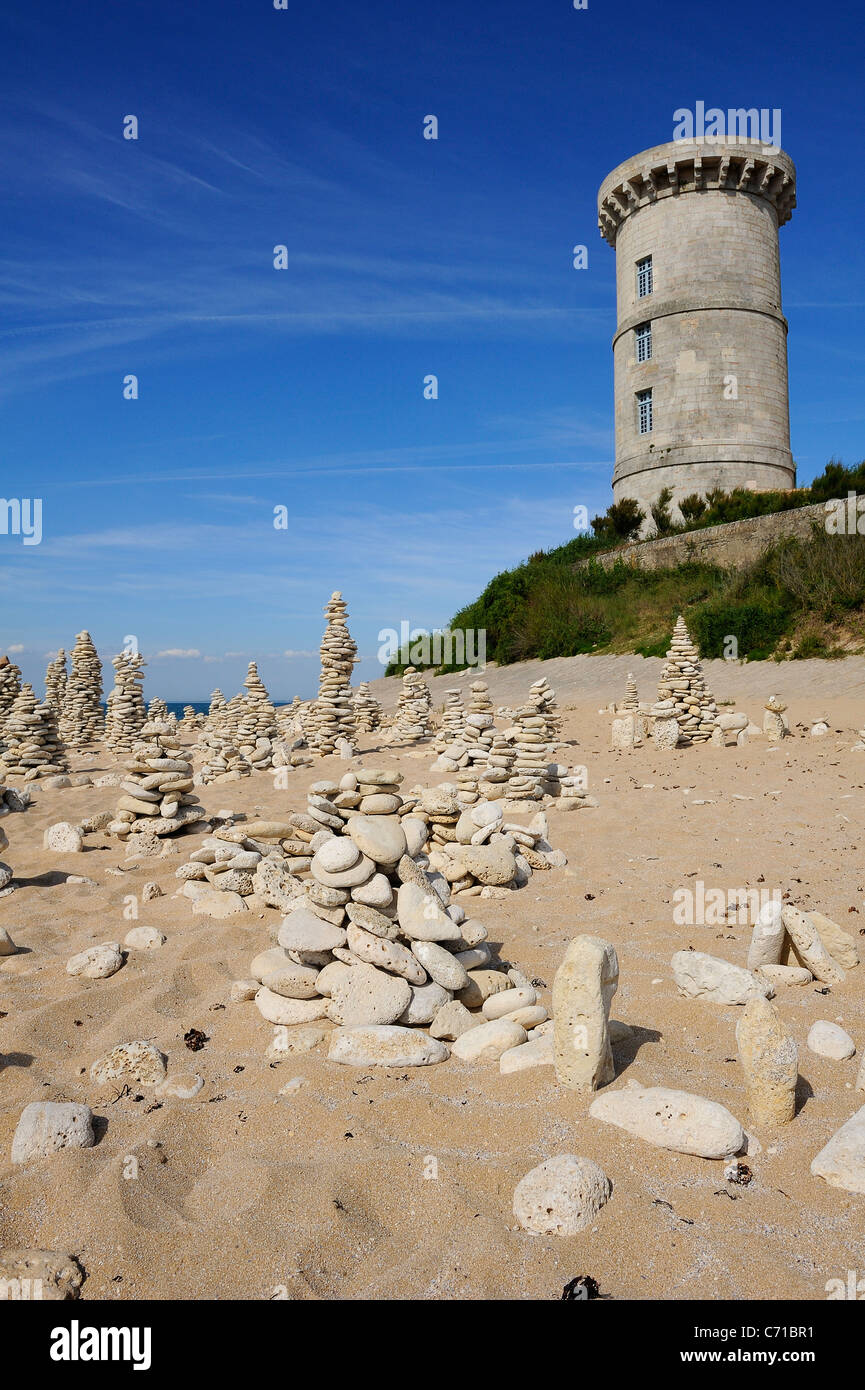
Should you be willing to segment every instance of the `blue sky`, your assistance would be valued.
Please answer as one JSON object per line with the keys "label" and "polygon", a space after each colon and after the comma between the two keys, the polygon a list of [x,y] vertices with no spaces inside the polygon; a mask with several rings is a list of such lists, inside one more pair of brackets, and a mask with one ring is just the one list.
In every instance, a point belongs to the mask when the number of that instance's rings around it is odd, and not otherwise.
{"label": "blue sky", "polygon": [[[865,272],[861,186],[863,36],[861,15],[840,3],[687,6],[568,0],[310,3],[138,0],[46,3],[0,5],[0,159],[4,206],[0,236],[0,494],[43,499],[43,543],[0,534],[0,642],[41,689],[46,657],[87,626],[106,660],[134,633],[148,661],[147,698],[203,699],[216,683],[233,695],[254,656],[275,699],[315,693],[323,606],[334,587],[344,591],[366,678],[375,676],[379,629],[443,624],[499,570],[571,537],[574,506],[603,511],[611,499],[614,254],[596,231],[596,190],[607,172],[628,155],[671,138],[675,108],[706,105],[781,108],[783,146],[797,164],[799,207],[781,233],[784,308],[788,318],[792,441],[802,483],[837,455],[849,464],[863,457]],[[573,270],[571,247],[588,245],[588,269]],[[139,140],[122,139],[123,116],[138,116]],[[126,374],[139,376],[139,399],[122,399]],[[425,115],[438,116],[439,140],[422,139]],[[423,377],[438,375],[439,399],[424,400]],[[288,246],[288,270],[273,269],[274,245]],[[276,505],[289,507],[289,530],[273,529]]]}

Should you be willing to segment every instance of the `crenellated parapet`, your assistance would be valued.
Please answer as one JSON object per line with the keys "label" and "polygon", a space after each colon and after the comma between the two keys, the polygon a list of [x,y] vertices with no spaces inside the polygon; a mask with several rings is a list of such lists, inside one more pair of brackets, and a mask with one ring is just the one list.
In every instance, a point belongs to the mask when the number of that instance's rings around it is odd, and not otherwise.
{"label": "crenellated parapet", "polygon": [[782,150],[773,151],[761,143],[742,140],[731,142],[710,137],[697,140],[663,144],[633,157],[621,164],[606,177],[598,193],[598,224],[601,235],[614,247],[620,226],[634,212],[666,198],[710,190],[744,194],[766,200],[774,209],[779,227],[788,221],[796,204],[795,166]]}

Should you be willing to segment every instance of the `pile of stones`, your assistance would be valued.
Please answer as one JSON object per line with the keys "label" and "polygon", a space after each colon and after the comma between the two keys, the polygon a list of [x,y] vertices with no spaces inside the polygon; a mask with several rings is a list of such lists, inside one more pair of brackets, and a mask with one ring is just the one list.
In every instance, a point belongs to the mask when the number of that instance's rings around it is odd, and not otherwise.
{"label": "pile of stones", "polygon": [[0,778],[16,776],[28,781],[64,773],[68,767],[65,750],[59,735],[54,711],[47,701],[39,704],[30,683],[25,683],[7,716],[3,732],[3,750],[0,754]]}
{"label": "pile of stones", "polygon": [[147,717],[142,689],[144,678],[144,660],[142,654],[122,652],[112,659],[115,675],[115,684],[107,699],[105,729],[105,743],[113,752],[130,751]]}
{"label": "pile of stones", "polygon": [[102,672],[99,658],[89,633],[85,630],[78,634],[71,655],[71,665],[60,723],[60,736],[69,749],[85,749],[98,742],[104,734],[104,716],[101,704],[102,694]]}
{"label": "pile of stones", "polygon": [[432,732],[431,723],[432,697],[423,675],[412,666],[407,666],[404,672],[396,706],[394,720],[389,732],[389,742],[413,743],[429,737]]}
{"label": "pile of stones", "polygon": [[[706,686],[697,648],[691,639],[683,618],[680,614],[674,628],[671,644],[658,686],[658,700],[653,710],[653,717],[668,726],[674,719],[678,727],[677,743],[681,747],[711,739],[718,713],[716,702]],[[677,746],[666,742],[672,737],[673,729],[668,727],[659,737],[653,728],[653,737],[659,746]]]}
{"label": "pile of stones", "polygon": [[[129,758],[122,763],[127,776],[121,784],[121,793],[114,819],[107,828],[109,833],[124,839],[131,837],[168,837],[203,819],[205,814],[193,792],[193,772],[169,723],[147,720]],[[133,847],[137,849],[139,844],[134,839]]]}
{"label": "pile of stones", "polygon": [[357,647],[348,630],[347,623],[347,606],[339,591],[334,591],[324,610],[327,624],[320,646],[321,667],[318,699],[306,719],[306,735],[310,748],[321,757],[337,752],[337,740],[343,740],[352,745],[356,735],[355,716],[350,683],[353,668],[357,661]]}
{"label": "pile of stones", "polygon": [[65,701],[66,688],[68,679],[66,663],[66,653],[64,649],[60,649],[54,659],[47,666],[45,679],[46,701],[54,711],[55,717],[59,722]]}
{"label": "pile of stones", "polygon": [[278,734],[276,713],[258,671],[256,661],[250,661],[244,686],[248,693],[239,706],[233,732],[241,756],[256,770],[265,770],[273,764],[274,743]]}
{"label": "pile of stones", "polygon": [[613,720],[611,732],[611,748],[616,749],[631,748],[642,744],[646,735],[645,721],[641,710],[636,681],[632,673],[627,673],[626,696],[621,709],[616,711],[616,716]]}
{"label": "pile of stones", "polygon": [[204,715],[199,712],[191,705],[186,705],[183,710],[182,721],[185,730],[188,730],[196,733],[204,727],[206,721]]}
{"label": "pile of stones", "polygon": [[358,733],[369,733],[374,732],[380,728],[382,721],[382,708],[380,702],[372,695],[368,682],[361,682],[354,696],[353,703],[356,729]]}
{"label": "pile of stones", "polygon": [[544,795],[544,784],[547,780],[553,748],[547,741],[547,721],[543,714],[539,713],[534,703],[529,703],[516,710],[514,726],[506,732],[514,748],[514,758],[507,793],[508,800],[516,802],[542,800]]}
{"label": "pile of stones", "polygon": [[199,741],[196,746],[196,753],[204,755],[204,763],[194,775],[194,785],[206,785],[212,782],[233,782],[252,775],[252,766],[235,745],[235,741],[230,735],[218,731],[212,732],[206,729],[201,732]]}
{"label": "pile of stones", "polygon": [[[0,819],[15,811],[24,811],[29,804],[29,792],[5,787],[0,783]],[[15,890],[12,883],[13,871],[7,863],[0,861],[0,897],[8,896]],[[4,928],[0,927],[0,956],[12,953],[16,950],[11,938]],[[2,825],[0,825],[0,853],[8,848],[8,838]]]}
{"label": "pile of stones", "polygon": [[482,765],[487,763],[490,754],[495,733],[495,722],[492,703],[489,697],[487,682],[478,679],[471,684],[469,700],[460,740],[467,746],[470,761]]}
{"label": "pile of stones", "polygon": [[[400,795],[400,772],[360,768],[335,783],[317,783],[310,789],[307,812],[291,816],[281,846],[307,850],[287,860],[300,886],[278,931],[277,945],[254,957],[249,981],[237,982],[234,998],[253,997],[262,1016],[280,1029],[267,1053],[272,1058],[316,1045],[326,1035],[325,1020],[338,1026],[330,1036],[330,1060],[356,1065],[410,1065],[444,1060],[450,1053],[443,1040],[454,1042],[454,1053],[466,1060],[488,1060],[522,1044],[549,1019],[533,985],[519,971],[493,956],[483,924],[469,918],[451,896],[457,885],[487,886],[482,880],[512,883],[521,878],[519,860],[525,850],[549,862],[533,847],[543,840],[540,829],[504,828],[495,807],[480,803],[466,812],[452,794],[440,788]],[[215,831],[214,843],[225,837],[261,852],[254,825]],[[252,877],[256,895],[270,855],[265,854]],[[452,881],[436,869],[435,858],[446,859]],[[460,841],[441,838],[460,823]],[[230,871],[207,866],[217,880]],[[458,1041],[471,1032],[471,1043]]]}
{"label": "pile of stones", "polygon": [[436,752],[443,753],[450,744],[462,742],[466,713],[460,687],[446,689],[441,722],[433,746]]}
{"label": "pile of stones", "polygon": [[764,706],[763,731],[768,741],[773,742],[780,741],[789,734],[788,721],[786,715],[787,704],[782,701],[778,695],[771,695]]}
{"label": "pile of stones", "polygon": [[0,734],[4,727],[6,718],[20,692],[22,683],[20,668],[5,655],[0,658]]}
{"label": "pile of stones", "polygon": [[211,694],[206,726],[210,731],[215,731],[220,727],[226,708],[226,700],[221,690],[217,687]]}

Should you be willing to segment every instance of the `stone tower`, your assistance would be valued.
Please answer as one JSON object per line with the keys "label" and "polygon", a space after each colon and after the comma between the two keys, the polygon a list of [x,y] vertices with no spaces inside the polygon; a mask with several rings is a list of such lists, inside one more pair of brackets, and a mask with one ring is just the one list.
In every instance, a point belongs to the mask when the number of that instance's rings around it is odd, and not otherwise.
{"label": "stone tower", "polygon": [[646,511],[664,486],[672,487],[674,502],[693,492],[703,494],[712,487],[794,488],[795,466],[790,452],[786,345],[787,323],[781,311],[778,228],[790,219],[795,203],[795,166],[786,154],[753,141],[706,139],[663,144],[631,157],[608,175],[598,193],[599,229],[616,253],[618,323],[613,341],[615,389],[615,446],[614,499],[635,498]]}

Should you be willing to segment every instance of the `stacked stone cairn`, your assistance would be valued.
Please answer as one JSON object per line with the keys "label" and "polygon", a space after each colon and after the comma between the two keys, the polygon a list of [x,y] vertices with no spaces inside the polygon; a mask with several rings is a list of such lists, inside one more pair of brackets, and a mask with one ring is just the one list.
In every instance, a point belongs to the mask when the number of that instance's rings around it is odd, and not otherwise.
{"label": "stacked stone cairn", "polygon": [[0,756],[0,779],[16,776],[28,781],[64,773],[68,770],[65,750],[59,735],[54,711],[47,701],[39,704],[30,683],[24,683],[7,717],[3,733],[3,750]]}
{"label": "stacked stone cairn", "polygon": [[[496,1060],[543,1035],[536,1031],[550,1021],[533,985],[521,972],[496,957],[486,943],[487,929],[451,899],[454,891],[498,889],[504,893],[530,877],[527,851],[546,869],[552,866],[543,850],[545,824],[528,829],[503,825],[500,809],[483,802],[467,810],[445,788],[422,789],[407,796],[400,793],[401,773],[382,768],[361,768],[336,782],[317,782],[310,788],[307,811],[290,816],[287,824],[255,823],[216,829],[209,850],[230,865],[233,850],[261,855],[251,879],[255,895],[272,901],[280,874],[287,910],[274,946],[257,954],[250,964],[250,980],[236,983],[234,998],[253,998],[261,1015],[278,1029],[266,1056],[274,1060],[329,1039],[329,1060],[354,1065],[417,1065],[446,1060],[451,1041],[456,1055],[466,1060]],[[213,862],[202,873],[219,881],[230,872]],[[271,849],[278,843],[285,855],[281,868]]]}
{"label": "stacked stone cairn", "polygon": [[441,722],[433,747],[437,753],[445,752],[450,744],[458,744],[463,742],[466,712],[463,702],[462,691],[458,686],[446,690]]}
{"label": "stacked stone cairn", "polygon": [[221,690],[217,687],[211,694],[206,726],[212,733],[220,728],[226,706],[226,700]]}
{"label": "stacked stone cairn", "polygon": [[530,697],[529,702],[517,710],[514,725],[507,733],[516,753],[507,790],[507,799],[512,802],[542,801],[549,778],[551,757],[556,747],[549,742],[549,724],[546,711],[539,707],[539,701]]}
{"label": "stacked stone cairn", "polygon": [[238,749],[232,737],[226,733],[205,729],[200,732],[199,740],[195,747],[197,753],[203,757],[203,764],[194,775],[194,782],[196,786],[208,784],[212,782],[234,782],[251,775],[253,770],[251,765]]}
{"label": "stacked stone cairn", "polygon": [[[0,784],[0,819],[13,812],[26,810],[30,799],[30,792],[6,787]],[[16,890],[12,882],[13,872],[8,863],[0,861],[0,897],[6,897]],[[17,949],[8,933],[0,927],[0,956],[12,953]],[[8,838],[2,825],[0,825],[0,853],[8,848]]]}
{"label": "stacked stone cairn", "polygon": [[785,714],[787,707],[778,695],[771,695],[764,706],[763,731],[768,741],[773,742],[782,741],[789,731]]}
{"label": "stacked stone cairn", "polygon": [[321,667],[318,698],[306,721],[306,734],[311,750],[320,756],[327,756],[337,751],[337,740],[344,740],[351,746],[356,738],[355,715],[350,682],[353,668],[358,661],[356,644],[349,633],[347,625],[347,606],[339,591],[334,591],[324,610],[327,624],[320,646]]}
{"label": "stacked stone cairn", "polygon": [[377,731],[380,727],[382,722],[382,708],[380,702],[371,694],[369,682],[361,682],[354,696],[353,703],[356,729],[358,733],[369,733]]}
{"label": "stacked stone cairn", "polygon": [[67,683],[65,698],[60,724],[60,735],[67,748],[80,750],[91,747],[104,736],[104,716],[101,704],[102,694],[102,680],[101,663],[89,633],[84,630],[77,635],[71,655],[71,668]]}
{"label": "stacked stone cairn", "polygon": [[114,819],[108,827],[109,833],[124,839],[132,837],[134,849],[151,837],[172,836],[203,819],[205,814],[193,792],[193,770],[183,753],[176,734],[168,722],[147,719],[129,757],[122,763],[127,776],[121,784],[121,793]]}
{"label": "stacked stone cairn", "polygon": [[47,666],[45,679],[46,701],[54,711],[55,717],[59,722],[64,706],[68,676],[66,662],[66,653],[64,649],[60,649],[54,659]]}
{"label": "stacked stone cairn", "polygon": [[204,727],[205,721],[205,717],[191,705],[185,705],[183,711],[182,722],[185,729],[196,733]]}
{"label": "stacked stone cairn", "polygon": [[2,734],[6,718],[20,692],[22,683],[20,668],[5,655],[0,658],[0,734]]}
{"label": "stacked stone cairn", "polygon": [[142,689],[144,678],[144,660],[142,654],[122,652],[112,659],[115,675],[115,684],[107,699],[106,709],[105,744],[114,752],[130,752],[147,718]]}
{"label": "stacked stone cairn", "polygon": [[169,712],[166,702],[160,697],[154,697],[147,708],[147,718],[150,721],[165,722],[169,720]]}
{"label": "stacked stone cairn", "polygon": [[423,675],[412,666],[407,666],[404,671],[401,688],[397,701],[394,720],[389,732],[389,742],[410,744],[428,738],[433,731],[431,725],[432,697]]}
{"label": "stacked stone cairn", "polygon": [[[678,726],[678,745],[685,746],[699,742],[706,742],[711,738],[718,714],[716,703],[706,686],[697,648],[691,639],[683,618],[680,614],[674,628],[671,644],[658,686],[658,701],[653,710],[654,718],[667,725],[674,719]],[[660,746],[675,746],[661,741],[653,729],[653,737]],[[666,738],[672,737],[672,729],[662,732]]]}
{"label": "stacked stone cairn", "polygon": [[625,701],[613,720],[611,734],[611,745],[613,749],[631,748],[642,744],[646,734],[645,723],[641,711],[636,680],[631,672],[627,676]]}
{"label": "stacked stone cairn", "polygon": [[250,661],[244,686],[248,694],[237,707],[237,714],[234,726],[234,737],[240,755],[256,770],[265,770],[273,765],[274,745],[278,735],[276,713],[258,671],[256,662]]}
{"label": "stacked stone cairn", "polygon": [[487,764],[496,730],[492,701],[490,701],[487,682],[481,680],[472,682],[461,738],[461,741],[466,744],[470,761],[480,768]]}
{"label": "stacked stone cairn", "polygon": [[479,795],[487,800],[498,800],[507,797],[516,752],[504,733],[496,727],[493,731],[493,736],[488,755],[478,786]]}

